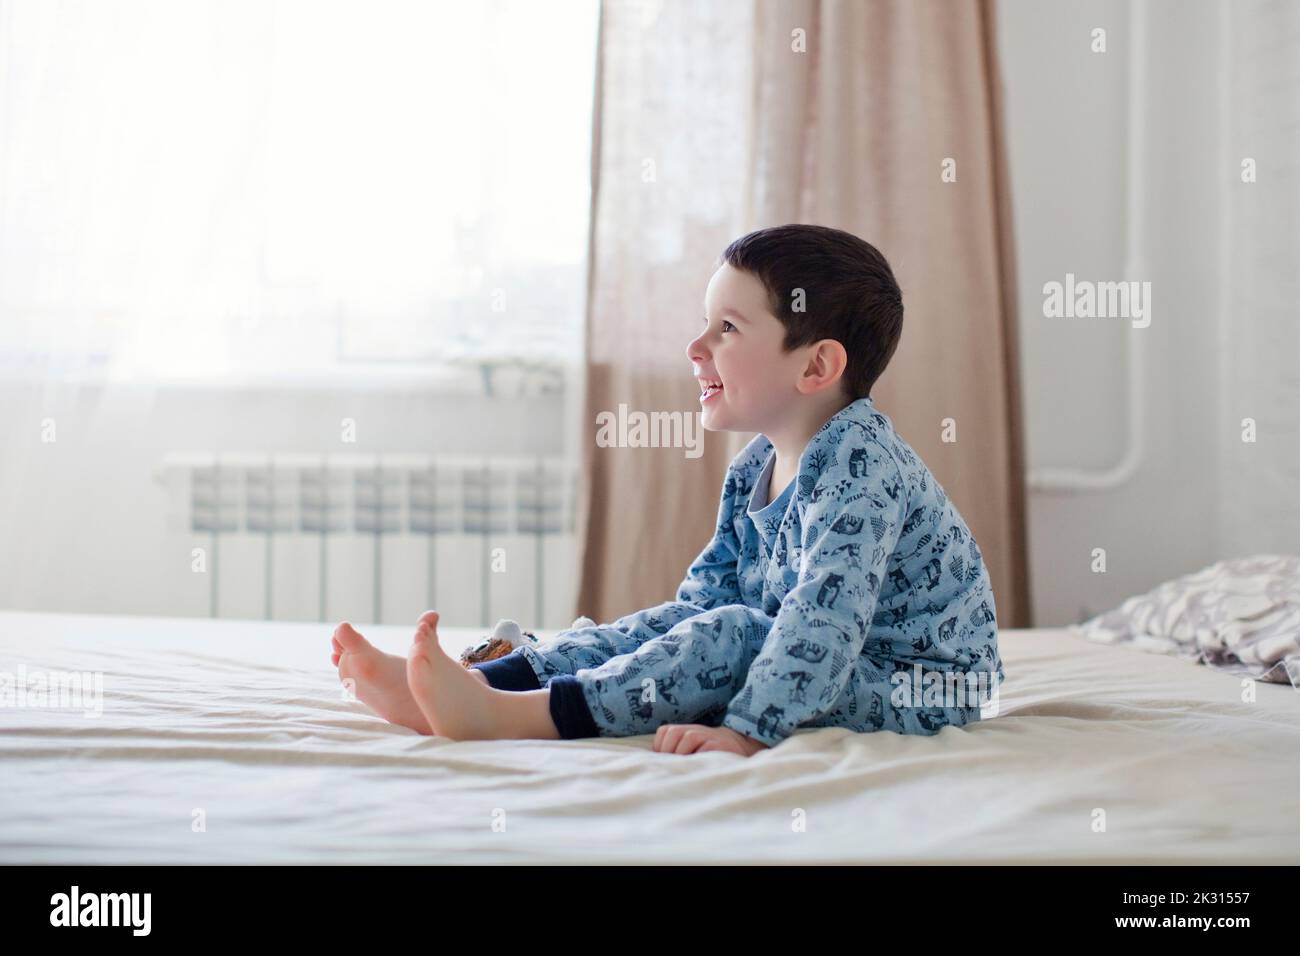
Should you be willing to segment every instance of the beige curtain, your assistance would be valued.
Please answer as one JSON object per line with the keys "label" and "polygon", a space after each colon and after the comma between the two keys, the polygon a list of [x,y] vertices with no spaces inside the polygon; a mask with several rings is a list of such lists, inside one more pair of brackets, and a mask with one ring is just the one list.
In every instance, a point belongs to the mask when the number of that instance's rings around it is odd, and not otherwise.
{"label": "beige curtain", "polygon": [[[601,412],[699,412],[697,390],[684,349],[702,324],[704,290],[727,242],[752,229],[795,221],[847,229],[881,248],[902,286],[906,314],[902,342],[872,398],[922,456],[966,518],[988,561],[1001,627],[1030,625],[1013,263],[992,0],[737,2],[733,0],[603,0],[594,121],[592,233],[583,432],[584,486],[577,524],[582,546],[577,611],[602,622],[672,598],[687,566],[712,536],[726,464],[753,434],[703,433],[702,455],[681,447],[606,447],[595,440]],[[942,163],[955,160],[956,182],[941,181]],[[956,424],[956,442],[941,440],[945,418]]]}

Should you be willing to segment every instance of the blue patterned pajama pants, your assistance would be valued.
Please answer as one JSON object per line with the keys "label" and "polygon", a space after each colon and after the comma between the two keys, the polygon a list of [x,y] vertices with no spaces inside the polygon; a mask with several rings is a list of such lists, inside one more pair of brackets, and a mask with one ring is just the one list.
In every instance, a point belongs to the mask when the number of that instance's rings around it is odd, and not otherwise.
{"label": "blue patterned pajama pants", "polygon": [[[653,734],[660,725],[689,723],[720,726],[730,703],[746,681],[750,667],[760,655],[774,620],[757,609],[735,603],[699,612],[671,601],[654,610],[653,619],[666,628],[661,634],[640,624],[620,628],[619,622],[570,630],[538,646],[526,646],[500,659],[472,666],[483,671],[491,686],[506,690],[550,689],[550,713],[562,738],[617,737]],[[858,659],[843,694],[827,711],[803,727],[839,726],[862,732],[885,730],[908,734],[933,734],[946,725],[961,726],[978,717],[978,707],[895,707],[891,702],[893,662],[878,662],[865,655]]]}

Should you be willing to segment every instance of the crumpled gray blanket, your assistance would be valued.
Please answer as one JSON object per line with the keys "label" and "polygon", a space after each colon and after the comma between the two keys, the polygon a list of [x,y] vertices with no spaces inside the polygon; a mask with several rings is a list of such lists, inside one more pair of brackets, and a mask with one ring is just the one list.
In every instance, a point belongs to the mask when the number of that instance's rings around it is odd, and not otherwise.
{"label": "crumpled gray blanket", "polygon": [[1124,603],[1073,628],[1089,639],[1102,643],[1129,644],[1140,649],[1182,656],[1213,667],[1274,683],[1288,683],[1300,690],[1300,555],[1260,555],[1221,561],[1192,574],[1163,583],[1147,593],[1127,599]]}

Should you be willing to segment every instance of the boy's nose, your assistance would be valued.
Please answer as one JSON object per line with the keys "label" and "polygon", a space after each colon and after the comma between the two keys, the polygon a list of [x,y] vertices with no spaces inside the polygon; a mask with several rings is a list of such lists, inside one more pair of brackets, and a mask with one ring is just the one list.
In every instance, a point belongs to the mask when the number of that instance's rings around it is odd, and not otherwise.
{"label": "boy's nose", "polygon": [[707,358],[707,353],[702,347],[702,336],[691,341],[686,348],[686,354],[689,360],[693,362],[700,362]]}

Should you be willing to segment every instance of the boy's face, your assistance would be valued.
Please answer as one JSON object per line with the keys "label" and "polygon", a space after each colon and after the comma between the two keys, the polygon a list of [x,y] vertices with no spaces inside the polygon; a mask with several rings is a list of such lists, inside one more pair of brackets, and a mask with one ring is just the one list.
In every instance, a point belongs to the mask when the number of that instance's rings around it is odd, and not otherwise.
{"label": "boy's face", "polygon": [[701,382],[702,424],[708,431],[768,431],[786,420],[800,393],[796,386],[807,364],[806,348],[799,348],[786,355],[781,348],[786,329],[768,309],[766,289],[757,277],[724,263],[713,275],[705,292],[705,316],[700,320],[701,332],[686,348],[696,379],[721,383],[723,388],[705,394]]}

